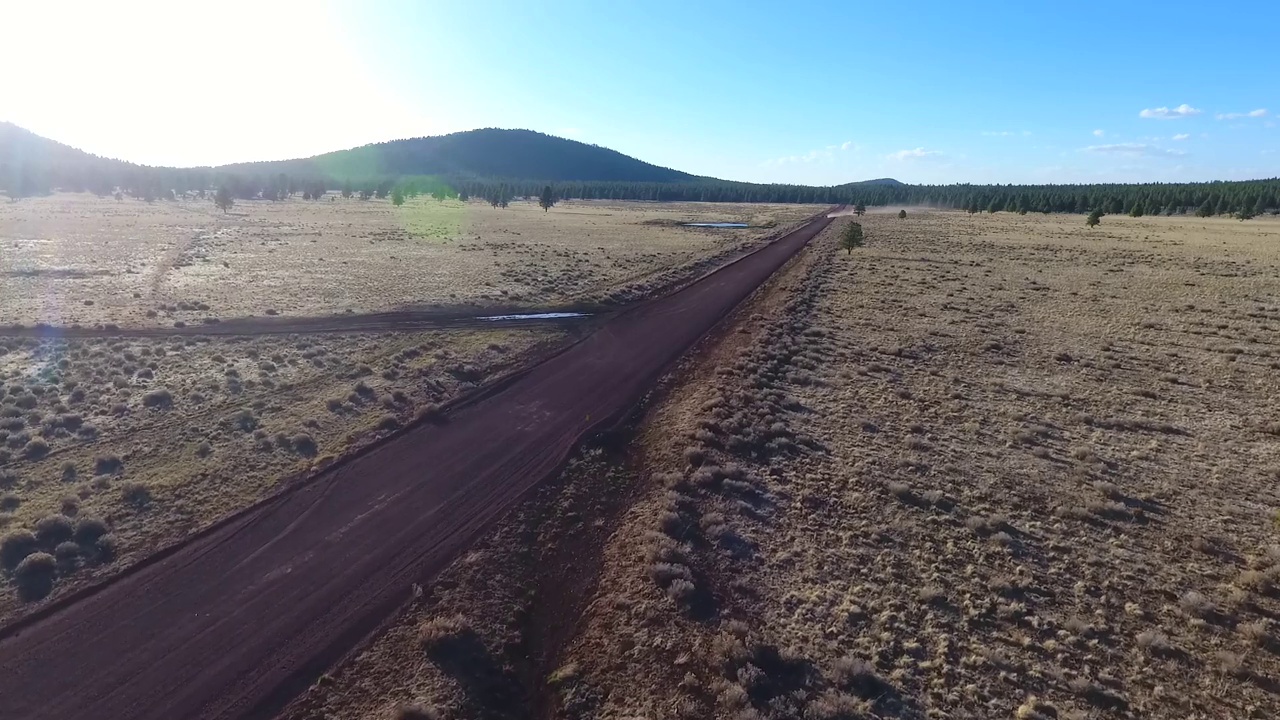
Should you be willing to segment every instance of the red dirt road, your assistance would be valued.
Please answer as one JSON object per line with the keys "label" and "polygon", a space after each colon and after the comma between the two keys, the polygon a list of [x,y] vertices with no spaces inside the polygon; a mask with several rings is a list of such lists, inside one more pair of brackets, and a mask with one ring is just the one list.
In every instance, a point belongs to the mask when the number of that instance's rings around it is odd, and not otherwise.
{"label": "red dirt road", "polygon": [[431,578],[526,491],[555,472],[582,438],[619,420],[688,348],[832,221],[823,217],[669,296],[641,304],[611,318],[591,336],[453,413],[443,425],[419,425],[390,441],[265,502],[87,595],[0,630],[0,719],[89,717],[104,720],[271,717],[409,599],[412,584]]}

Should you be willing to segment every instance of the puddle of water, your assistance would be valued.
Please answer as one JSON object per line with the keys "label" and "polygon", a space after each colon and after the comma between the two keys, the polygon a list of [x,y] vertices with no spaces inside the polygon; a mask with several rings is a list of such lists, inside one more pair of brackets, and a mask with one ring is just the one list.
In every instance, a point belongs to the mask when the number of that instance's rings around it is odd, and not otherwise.
{"label": "puddle of water", "polygon": [[694,222],[680,224],[685,227],[725,228],[746,228],[750,226],[746,223],[728,222]]}
{"label": "puddle of water", "polygon": [[550,313],[535,313],[483,316],[478,317],[475,319],[490,321],[554,319],[585,317],[590,315],[586,313],[564,312],[552,312]]}

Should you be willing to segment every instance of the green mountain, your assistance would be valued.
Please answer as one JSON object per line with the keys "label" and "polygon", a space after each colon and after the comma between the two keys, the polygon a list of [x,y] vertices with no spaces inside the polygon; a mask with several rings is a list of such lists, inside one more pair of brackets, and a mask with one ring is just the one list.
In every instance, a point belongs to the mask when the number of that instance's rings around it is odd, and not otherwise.
{"label": "green mountain", "polygon": [[679,182],[699,179],[690,174],[650,164],[609,149],[532,131],[488,128],[438,136],[396,140],[328,153],[310,158],[272,162],[243,163],[215,168],[220,171],[245,174],[268,174],[285,173],[304,177],[353,178],[430,175],[464,178],[517,179],[549,181]]}

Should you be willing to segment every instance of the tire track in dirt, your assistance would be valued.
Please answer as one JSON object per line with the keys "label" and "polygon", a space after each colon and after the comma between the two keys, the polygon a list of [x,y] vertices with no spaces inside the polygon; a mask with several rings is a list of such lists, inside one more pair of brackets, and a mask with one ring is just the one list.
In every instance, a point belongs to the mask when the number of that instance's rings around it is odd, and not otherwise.
{"label": "tire track in dirt", "polygon": [[7,690],[0,718],[60,718],[90,715],[100,719],[270,718],[409,600],[413,584],[431,578],[529,489],[556,473],[580,440],[615,424],[682,354],[831,222],[824,216],[670,295],[639,304],[610,318],[593,335],[449,412],[447,423],[419,425],[219,524],[106,583],[0,630],[0,686]]}

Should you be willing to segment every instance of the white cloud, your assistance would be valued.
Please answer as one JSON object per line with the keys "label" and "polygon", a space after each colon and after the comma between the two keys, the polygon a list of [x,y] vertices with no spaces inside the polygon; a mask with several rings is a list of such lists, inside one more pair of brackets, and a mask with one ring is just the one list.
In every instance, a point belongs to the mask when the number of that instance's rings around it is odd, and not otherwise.
{"label": "white cloud", "polygon": [[1024,136],[1030,136],[1032,135],[1031,131],[1024,130],[1020,132],[1006,131],[982,131],[980,135],[992,137],[1006,137],[1019,135]]}
{"label": "white cloud", "polygon": [[836,151],[847,151],[851,149],[857,150],[857,146],[850,141],[846,141],[838,145],[828,145],[822,150],[812,150],[802,155],[791,155],[767,160],[760,164],[763,167],[778,166],[798,163],[829,162],[834,160]]}
{"label": "white cloud", "polygon": [[580,136],[582,132],[579,128],[571,127],[561,128],[556,131],[556,134],[565,138],[576,138]]}
{"label": "white cloud", "polygon": [[1084,149],[1089,152],[1104,154],[1115,154],[1137,156],[1160,157],[1174,157],[1186,155],[1185,151],[1160,148],[1152,145],[1141,143],[1119,143],[1113,144],[1090,146]]}
{"label": "white cloud", "polygon": [[1105,135],[1105,131],[1101,129],[1097,129],[1093,130],[1092,134],[1097,137],[1102,137]]}
{"label": "white cloud", "polygon": [[1229,120],[1245,118],[1262,118],[1268,116],[1268,110],[1264,108],[1260,108],[1244,113],[1218,113],[1215,117],[1219,120]]}
{"label": "white cloud", "polygon": [[1175,141],[1180,141],[1188,139],[1190,135],[1186,133],[1174,134],[1171,139]]}
{"label": "white cloud", "polygon": [[1140,118],[1157,119],[1178,119],[1202,114],[1203,111],[1184,103],[1174,108],[1162,107],[1151,109],[1143,109],[1139,114]]}
{"label": "white cloud", "polygon": [[938,157],[942,157],[943,153],[935,150],[927,150],[921,146],[917,148],[906,150],[901,150],[886,156],[890,160],[900,161]]}

